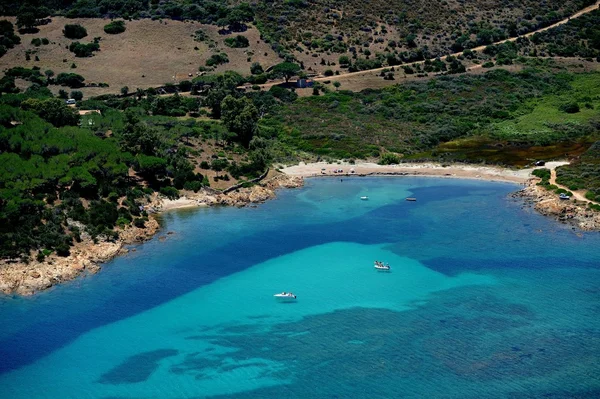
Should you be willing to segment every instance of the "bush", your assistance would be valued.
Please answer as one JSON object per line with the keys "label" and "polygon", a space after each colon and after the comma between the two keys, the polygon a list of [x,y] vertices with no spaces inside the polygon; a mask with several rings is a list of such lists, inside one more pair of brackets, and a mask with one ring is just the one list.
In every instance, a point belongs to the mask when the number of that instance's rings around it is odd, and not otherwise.
{"label": "bush", "polygon": [[334,72],[330,69],[328,69],[324,71],[324,76],[325,76],[329,77],[334,75]]}
{"label": "bush", "polygon": [[223,170],[227,168],[228,165],[229,167],[229,162],[225,159],[214,159],[211,163],[211,169],[218,172]]}
{"label": "bush", "polygon": [[547,183],[549,180],[551,176],[551,172],[549,169],[545,168],[539,168],[541,169],[536,169],[532,172],[532,176],[533,175],[541,179],[542,179],[542,183]]}
{"label": "bush", "polygon": [[230,62],[229,61],[227,54],[223,53],[219,53],[221,54],[214,54],[208,59],[207,59],[205,64],[210,67],[217,66],[223,64]]}
{"label": "bush", "polygon": [[85,44],[78,42],[72,42],[70,46],[69,45],[69,50],[74,53],[76,57],[88,57],[92,56],[94,51],[99,51],[100,47],[98,43],[94,42]]}
{"label": "bush", "polygon": [[40,38],[34,38],[31,40],[31,44],[37,47],[41,46],[42,42]]}
{"label": "bush", "polygon": [[201,181],[196,180],[194,181],[189,181],[184,184],[184,189],[191,191],[197,192],[201,189],[203,185]]}
{"label": "bush", "polygon": [[264,73],[263,67],[262,67],[260,63],[256,62],[252,63],[250,70],[253,75],[259,75]]}
{"label": "bush", "polygon": [[71,98],[76,100],[77,101],[81,101],[83,98],[83,94],[81,91],[75,90],[77,91],[71,91]]}
{"label": "bush", "polygon": [[121,20],[117,21],[113,21],[108,24],[104,26],[104,31],[108,34],[118,34],[123,33],[126,29],[125,25],[125,21]]}
{"label": "bush", "polygon": [[56,82],[58,85],[71,87],[72,88],[76,88],[83,87],[85,79],[80,75],[73,73],[60,73],[56,78]]}
{"label": "bush", "polygon": [[64,26],[63,32],[64,36],[70,39],[80,39],[86,36],[87,36],[87,32],[85,28],[82,26],[78,24],[68,24]]}
{"label": "bush", "polygon": [[351,63],[350,58],[347,56],[344,55],[339,57],[338,62],[339,63],[341,67],[348,67]]}
{"label": "bush", "polygon": [[229,38],[225,39],[225,43],[228,47],[237,48],[244,48],[249,47],[249,42],[247,38],[243,36],[239,35],[236,36],[231,38]]}
{"label": "bush", "polygon": [[579,104],[577,102],[573,101],[568,103],[563,104],[558,108],[563,112],[572,114],[574,113],[578,113],[580,110]]}
{"label": "bush", "polygon": [[160,189],[160,193],[164,195],[168,198],[171,199],[175,199],[179,198],[179,193],[177,189],[173,187],[167,186],[169,187],[161,187]]}
{"label": "bush", "polygon": [[391,153],[387,153],[383,154],[378,163],[378,164],[383,165],[388,165],[397,164],[400,162],[400,158],[397,154]]}

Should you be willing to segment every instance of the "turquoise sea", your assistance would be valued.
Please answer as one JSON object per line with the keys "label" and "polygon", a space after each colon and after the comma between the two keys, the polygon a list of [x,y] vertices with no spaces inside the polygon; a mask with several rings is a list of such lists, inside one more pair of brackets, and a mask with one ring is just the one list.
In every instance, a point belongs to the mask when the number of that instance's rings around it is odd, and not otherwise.
{"label": "turquoise sea", "polygon": [[[307,180],[303,189],[279,191],[278,198],[256,207],[196,209],[162,214],[163,230],[152,240],[108,264],[98,274],[81,278],[28,298],[0,298],[0,398],[540,398],[600,398],[600,233],[583,233],[543,217],[508,195],[519,188],[514,184],[432,178],[357,178]],[[299,297],[295,303],[277,303],[272,294],[291,290]],[[391,273],[376,272],[373,260],[389,262]],[[418,198],[417,203],[403,200],[409,196]]]}

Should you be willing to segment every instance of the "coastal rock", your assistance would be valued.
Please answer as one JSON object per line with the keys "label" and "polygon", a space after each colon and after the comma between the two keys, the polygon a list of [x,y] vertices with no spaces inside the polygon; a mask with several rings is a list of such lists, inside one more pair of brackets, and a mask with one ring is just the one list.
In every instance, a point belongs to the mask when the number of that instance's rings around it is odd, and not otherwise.
{"label": "coastal rock", "polygon": [[86,239],[82,238],[82,242],[74,242],[70,250],[71,254],[66,257],[60,257],[55,254],[51,254],[42,262],[36,261],[36,253],[31,253],[29,262],[10,260],[0,260],[0,292],[7,294],[14,294],[28,296],[64,281],[72,280],[85,272],[94,273],[100,270],[100,263],[111,259],[121,252],[125,244],[148,239],[158,230],[159,224],[155,219],[150,218],[143,229],[132,226],[119,230],[119,237],[115,242],[101,241],[95,244],[90,238]]}
{"label": "coastal rock", "polygon": [[578,202],[561,200],[555,193],[548,191],[542,187],[537,185],[538,179],[533,179],[528,182],[525,188],[514,194],[513,197],[521,198],[525,198],[527,202],[533,205],[534,209],[543,215],[551,217],[558,221],[565,223],[569,223],[584,231],[593,231],[600,230],[600,213],[589,209],[584,203]]}

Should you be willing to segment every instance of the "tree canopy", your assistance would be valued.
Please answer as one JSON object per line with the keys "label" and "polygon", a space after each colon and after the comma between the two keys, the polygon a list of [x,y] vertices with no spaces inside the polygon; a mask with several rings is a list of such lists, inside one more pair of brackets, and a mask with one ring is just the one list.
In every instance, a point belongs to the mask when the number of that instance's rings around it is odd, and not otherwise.
{"label": "tree canopy", "polygon": [[223,100],[221,104],[221,120],[230,131],[236,133],[238,139],[243,145],[247,147],[252,139],[259,116],[258,111],[252,100],[246,97],[238,98],[228,95]]}
{"label": "tree canopy", "polygon": [[289,62],[285,62],[278,64],[273,67],[271,72],[272,76],[279,78],[284,78],[287,83],[291,77],[295,76],[301,71],[301,67],[297,64]]}

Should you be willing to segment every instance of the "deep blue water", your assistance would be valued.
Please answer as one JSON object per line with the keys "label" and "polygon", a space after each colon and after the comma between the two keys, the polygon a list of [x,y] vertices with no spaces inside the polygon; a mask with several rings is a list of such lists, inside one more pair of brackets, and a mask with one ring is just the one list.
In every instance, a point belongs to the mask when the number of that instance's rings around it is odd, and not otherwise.
{"label": "deep blue water", "polygon": [[[163,231],[154,239],[104,266],[98,274],[82,278],[29,298],[0,299],[0,398],[6,398],[279,397],[349,397],[550,398],[600,397],[600,234],[579,232],[541,216],[507,195],[519,187],[511,184],[428,178],[357,178],[340,181],[336,179],[308,180],[304,189],[279,191],[278,198],[252,209],[217,208],[167,212],[162,217]],[[289,289],[298,295],[297,303],[277,303],[271,295]],[[377,273],[371,266],[375,258],[392,264],[392,273]],[[406,196],[417,196],[418,202],[404,202]]]}

